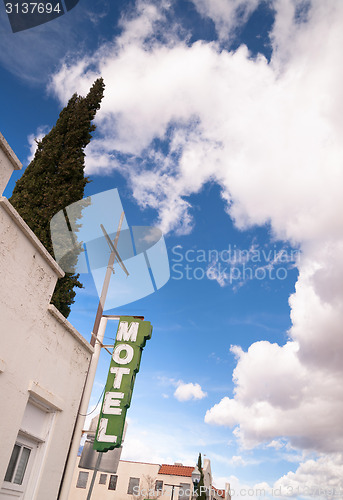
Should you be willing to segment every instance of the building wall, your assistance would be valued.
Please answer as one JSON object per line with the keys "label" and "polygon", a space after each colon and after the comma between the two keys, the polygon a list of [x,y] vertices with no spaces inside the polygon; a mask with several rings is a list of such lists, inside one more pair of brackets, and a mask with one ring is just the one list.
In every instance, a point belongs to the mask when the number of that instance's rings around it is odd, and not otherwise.
{"label": "building wall", "polygon": [[202,469],[203,467],[204,481],[204,486],[209,490],[211,489],[212,483],[212,475],[210,461],[209,459],[204,459]]}
{"label": "building wall", "polygon": [[[14,498],[25,500],[55,500],[57,496],[87,371],[93,349],[62,315],[49,303],[58,278],[63,276],[63,272],[11,205],[6,198],[0,197],[0,330],[0,396],[2,402],[0,416],[0,499]],[[14,445],[18,439],[23,443],[34,443],[26,476],[28,482],[20,487],[4,480]],[[4,188],[4,180],[8,179],[8,171],[15,167],[1,135],[0,140],[0,189]],[[13,491],[21,488],[26,491],[20,493]]]}
{"label": "building wall", "polygon": [[[182,486],[182,489],[185,495],[186,494],[193,491],[193,485],[191,477],[187,477],[170,475],[158,474],[158,480],[163,480],[163,494],[159,498],[162,500],[170,500],[172,491],[172,487],[166,486],[171,484],[177,486]],[[178,499],[181,488],[177,487],[174,490],[174,499],[176,500]],[[192,495],[190,493],[189,498],[192,498]]]}
{"label": "building wall", "polygon": [[[157,498],[161,500],[170,500],[172,493],[172,487],[166,485],[175,485],[173,499],[178,500],[180,490],[177,486],[182,485],[185,492],[189,492],[188,500],[192,499],[192,478],[183,476],[159,474],[160,465],[147,463],[124,461],[120,460],[116,474],[117,478],[116,490],[109,490],[110,478],[111,474],[106,474],[106,481],[103,485],[99,483],[102,472],[97,473],[92,496],[96,500],[144,500],[148,498]],[[79,458],[75,470],[71,490],[68,500],[86,500],[93,473],[94,471],[78,468]],[[203,467],[204,473],[205,485],[209,490],[212,483],[211,469],[209,460],[205,458]],[[128,488],[130,477],[140,479],[138,492],[143,494],[132,495],[128,494]],[[155,485],[156,481],[163,481],[162,492],[158,493],[155,489]],[[78,479],[87,477],[87,481],[81,484]],[[153,490],[151,495],[147,494],[149,490]]]}
{"label": "building wall", "polygon": [[[151,484],[155,485],[155,480],[160,479],[158,472],[160,468],[160,464],[154,464],[125,461],[120,461],[118,467],[116,474],[117,478],[116,490],[110,490],[109,486],[111,474],[107,473],[105,484],[99,484],[101,472],[97,473],[93,491],[92,498],[102,500],[131,500],[134,498],[138,499],[140,497],[128,494],[129,477],[140,479],[139,490],[144,489],[149,489]],[[86,500],[88,491],[93,473],[92,470],[82,469],[78,467],[79,459],[78,459],[68,500]],[[80,472],[84,474],[88,474],[88,478],[86,484],[86,488],[77,487]],[[163,500],[170,497],[170,495],[167,497],[159,497]]]}

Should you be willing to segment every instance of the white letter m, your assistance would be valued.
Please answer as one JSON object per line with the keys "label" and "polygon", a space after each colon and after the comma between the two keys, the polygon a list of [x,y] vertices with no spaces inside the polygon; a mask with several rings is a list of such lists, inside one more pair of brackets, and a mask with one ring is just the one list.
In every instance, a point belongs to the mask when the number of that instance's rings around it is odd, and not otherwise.
{"label": "white letter m", "polygon": [[119,327],[116,340],[120,341],[122,340],[135,342],[137,338],[138,329],[139,327],[139,323],[137,322],[132,322],[128,328],[128,322],[124,321],[120,321]]}

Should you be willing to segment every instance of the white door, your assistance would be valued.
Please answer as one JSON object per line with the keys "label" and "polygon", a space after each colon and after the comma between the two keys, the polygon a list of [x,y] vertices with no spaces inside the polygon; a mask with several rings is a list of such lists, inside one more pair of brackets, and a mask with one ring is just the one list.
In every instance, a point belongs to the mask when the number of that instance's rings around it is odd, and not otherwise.
{"label": "white door", "polygon": [[13,500],[18,499],[23,500],[28,483],[34,459],[38,446],[36,442],[19,435],[13,449],[7,469],[2,487],[0,491],[0,500]]}

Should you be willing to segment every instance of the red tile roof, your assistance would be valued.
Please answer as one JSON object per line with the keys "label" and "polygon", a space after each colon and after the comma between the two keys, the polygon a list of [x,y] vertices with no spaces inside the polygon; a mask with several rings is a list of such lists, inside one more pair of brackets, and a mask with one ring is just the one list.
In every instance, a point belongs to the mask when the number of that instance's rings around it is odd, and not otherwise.
{"label": "red tile roof", "polygon": [[176,465],[172,465],[162,464],[159,471],[159,474],[172,475],[177,476],[192,477],[192,473],[194,469],[194,467],[190,466]]}
{"label": "red tile roof", "polygon": [[214,486],[212,487],[214,491],[216,491],[217,494],[221,497],[225,499],[225,492],[224,490],[220,490],[216,488]]}

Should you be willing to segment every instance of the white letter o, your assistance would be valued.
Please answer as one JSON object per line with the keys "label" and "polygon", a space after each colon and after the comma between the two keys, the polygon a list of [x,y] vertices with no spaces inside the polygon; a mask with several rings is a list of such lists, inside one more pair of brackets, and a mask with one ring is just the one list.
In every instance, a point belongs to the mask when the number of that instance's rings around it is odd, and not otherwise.
{"label": "white letter o", "polygon": [[[113,360],[117,363],[121,365],[129,364],[132,360],[134,355],[134,352],[133,347],[127,344],[118,344],[115,349],[113,353]],[[125,350],[126,352],[126,356],[124,357],[120,357],[121,352]]]}

